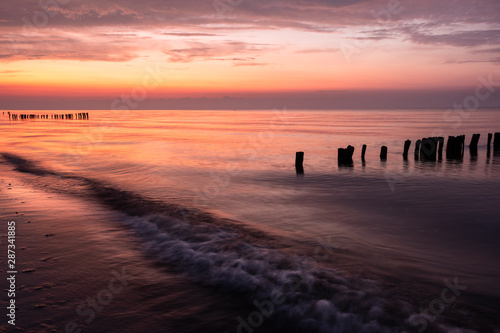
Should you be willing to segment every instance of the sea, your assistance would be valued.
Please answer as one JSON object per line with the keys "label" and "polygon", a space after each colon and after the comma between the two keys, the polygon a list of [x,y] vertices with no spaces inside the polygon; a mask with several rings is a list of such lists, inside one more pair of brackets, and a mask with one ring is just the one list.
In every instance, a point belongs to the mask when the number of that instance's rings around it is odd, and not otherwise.
{"label": "sea", "polygon": [[[500,132],[500,109],[460,110],[290,110],[278,108],[271,110],[162,110],[0,111],[0,195],[1,309],[0,332],[314,332],[500,332],[500,153],[488,148],[488,133]],[[466,135],[463,159],[420,160],[414,158],[415,142],[424,138]],[[15,221],[15,297],[8,294],[8,224]],[[338,148],[354,147],[353,165],[338,165]],[[48,119],[9,120],[8,113],[46,115]],[[88,119],[51,119],[51,115],[88,112]],[[295,152],[304,152],[304,173],[295,170]],[[476,155],[468,149],[473,134],[481,134]],[[9,303],[15,298],[15,324],[8,324]],[[403,158],[404,141],[411,140],[408,158]],[[381,146],[388,147],[387,160],[380,160]],[[365,159],[361,158],[362,145],[367,145]]]}

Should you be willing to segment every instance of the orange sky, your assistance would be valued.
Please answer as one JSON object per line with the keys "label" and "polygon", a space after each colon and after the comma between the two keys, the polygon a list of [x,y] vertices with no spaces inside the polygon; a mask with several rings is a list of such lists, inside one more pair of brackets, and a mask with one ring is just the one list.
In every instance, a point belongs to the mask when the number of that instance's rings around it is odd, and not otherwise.
{"label": "orange sky", "polygon": [[[166,1],[163,5],[137,6],[127,1],[105,6],[101,3],[72,1],[65,5],[42,8],[32,1],[23,0],[0,11],[1,43],[5,46],[0,53],[0,103],[4,100],[7,107],[16,108],[15,101],[33,97],[46,98],[42,108],[50,108],[50,101],[59,98],[111,98],[125,94],[154,99],[241,97],[251,95],[289,92],[291,96],[295,94],[322,91],[362,91],[467,90],[476,86],[479,77],[494,74],[500,82],[500,49],[498,5],[493,3],[488,7],[471,10],[465,1],[453,1],[457,13],[450,13],[438,5],[434,6],[434,16],[428,17],[430,9],[415,1],[404,2],[362,1],[352,5],[326,5],[321,1],[306,3],[292,1],[288,4],[256,2],[219,9],[214,6],[198,8],[186,4]],[[20,10],[22,3],[33,11],[33,17]]]}

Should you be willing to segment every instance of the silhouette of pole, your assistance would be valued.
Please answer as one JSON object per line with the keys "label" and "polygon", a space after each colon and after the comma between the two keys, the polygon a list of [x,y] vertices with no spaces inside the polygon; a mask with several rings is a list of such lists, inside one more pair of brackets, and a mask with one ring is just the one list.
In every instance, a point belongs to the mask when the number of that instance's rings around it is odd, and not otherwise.
{"label": "silhouette of pole", "polygon": [[498,132],[494,134],[494,141],[493,145],[494,151],[500,151],[500,133]]}
{"label": "silhouette of pole", "polygon": [[470,152],[471,156],[477,156],[477,146],[480,138],[480,134],[473,134],[469,147]]}
{"label": "silhouette of pole", "polygon": [[406,161],[408,158],[408,152],[410,148],[411,144],[411,140],[406,140],[404,145],[404,149],[403,156]]}
{"label": "silhouette of pole", "polygon": [[491,151],[491,143],[493,135],[492,133],[488,133],[487,150],[487,155],[489,158]]}
{"label": "silhouette of pole", "polygon": [[462,136],[453,137],[455,136],[449,136],[447,143],[446,152],[446,157],[447,159],[451,159],[462,160],[463,158],[465,135],[460,135]]}
{"label": "silhouette of pole", "polygon": [[465,135],[461,135],[460,138],[461,143],[461,147],[462,151],[461,150],[462,157],[462,159],[464,155],[465,143]]}
{"label": "silhouette of pole", "polygon": [[420,158],[421,160],[430,161],[436,161],[437,151],[437,144],[438,138],[430,137],[422,139],[422,141],[420,149]]}
{"label": "silhouette of pole", "polygon": [[386,146],[382,146],[381,148],[380,159],[383,160],[387,160],[387,156],[388,148]]}
{"label": "silhouette of pole", "polygon": [[302,174],[304,173],[303,164],[304,156],[304,152],[296,152],[295,165],[297,175],[298,174]]}
{"label": "silhouette of pole", "polygon": [[362,148],[361,158],[364,163],[365,160],[365,155],[367,147],[367,146],[365,143]]}
{"label": "silhouette of pole", "polygon": [[441,160],[442,160],[443,151],[444,143],[444,137],[438,137],[438,159]]}
{"label": "silhouette of pole", "polygon": [[339,148],[338,151],[338,165],[341,166],[353,166],[353,161],[352,157],[354,152],[354,147],[350,145],[346,148]]}
{"label": "silhouette of pole", "polygon": [[419,159],[420,152],[421,140],[417,140],[415,144],[415,148],[414,155],[416,161],[420,160]]}

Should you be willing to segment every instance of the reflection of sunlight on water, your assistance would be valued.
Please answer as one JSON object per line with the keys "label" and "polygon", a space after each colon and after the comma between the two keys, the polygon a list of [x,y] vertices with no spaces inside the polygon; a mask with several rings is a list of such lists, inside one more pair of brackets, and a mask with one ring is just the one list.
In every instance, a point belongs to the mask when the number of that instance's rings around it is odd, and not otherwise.
{"label": "reflection of sunlight on water", "polygon": [[[486,133],[499,130],[500,112],[477,111],[455,131],[442,119],[442,111],[283,111],[280,126],[271,127],[274,112],[257,111],[239,112],[201,111],[136,111],[115,120],[109,112],[99,111],[91,112],[89,121],[10,122],[0,119],[2,132],[1,151],[19,154],[39,162],[43,166],[64,173],[72,173],[106,181],[121,188],[135,191],[155,199],[174,200],[193,207],[203,201],[203,209],[216,211],[260,229],[306,241],[313,241],[320,235],[337,235],[346,248],[373,255],[393,264],[399,260],[412,261],[414,266],[440,272],[471,270],[478,279],[483,275],[498,276],[497,266],[484,264],[489,260],[494,261],[500,250],[493,237],[498,235],[500,154],[496,153],[486,156]],[[468,142],[472,133],[481,133],[477,159],[472,159],[466,146],[463,161],[420,162],[413,159],[414,141],[432,135],[435,130],[443,130],[443,136],[465,134]],[[337,163],[337,148],[355,145],[354,167],[339,167]],[[295,151],[305,151],[304,175],[298,178],[294,169]],[[402,159],[403,146],[406,139],[412,140],[408,162]],[[388,161],[381,162],[379,156],[381,145],[389,146]],[[362,144],[368,145],[365,164],[361,162],[360,156]]]}

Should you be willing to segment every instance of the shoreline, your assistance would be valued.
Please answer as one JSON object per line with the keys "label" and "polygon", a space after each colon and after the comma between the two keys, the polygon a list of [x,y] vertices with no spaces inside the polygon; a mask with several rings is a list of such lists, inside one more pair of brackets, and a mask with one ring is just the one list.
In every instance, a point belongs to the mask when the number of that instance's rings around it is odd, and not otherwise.
{"label": "shoreline", "polygon": [[[386,289],[390,294],[399,295],[398,297],[407,293],[406,297],[413,300],[417,300],[417,303],[424,306],[435,299],[429,300],[428,295],[439,295],[440,289],[443,289],[443,286],[437,286],[432,287],[427,284],[424,284],[419,287],[419,284],[413,284],[409,280],[410,284],[405,284],[402,289],[398,284],[402,281],[401,277],[394,276],[390,274],[381,274],[384,272],[376,272],[373,267],[367,270],[363,268],[360,269],[359,262],[358,266],[352,262],[348,263],[349,255],[343,259],[340,252],[332,255],[332,261],[327,260],[320,262],[320,266],[331,267],[340,264],[340,268],[343,265],[339,263],[343,261],[345,266],[344,268],[348,269],[344,272],[349,272],[354,275],[359,274],[361,278],[372,278],[379,283],[381,287]],[[45,282],[37,281],[39,283],[34,283],[32,280],[27,287],[26,292],[32,292],[35,290],[53,290],[53,286],[50,285],[51,276],[57,275],[59,270],[58,266],[53,266],[53,268],[47,272],[47,278],[45,278]],[[53,201],[53,196],[60,196],[58,195],[49,193],[41,192],[37,190],[26,188],[22,185],[24,189],[24,194],[19,193],[15,195],[25,196],[29,193],[33,193],[29,195],[32,196],[37,196],[41,195],[47,198],[44,200]],[[44,236],[44,241],[49,242],[61,237],[61,230],[54,231],[54,237],[50,231],[54,227],[47,229],[44,227],[45,234],[50,236]],[[458,308],[458,311],[454,311],[454,313],[458,313],[461,311],[467,311],[472,308],[464,301],[469,297],[465,297],[453,305],[454,308]],[[33,257],[26,260],[32,264],[35,270],[33,274],[27,275],[28,279],[32,277],[35,277],[39,274],[34,274],[41,267],[35,258]],[[452,313],[443,313],[443,315],[448,316],[452,322],[460,322],[461,319],[459,315],[455,315]],[[40,304],[36,304],[35,307],[40,308],[48,308],[56,306],[56,304],[52,302],[45,303],[41,302]],[[54,257],[50,256],[50,253],[45,253],[47,260],[42,260],[38,257],[38,261],[49,262],[57,262],[57,256]],[[98,203],[84,203],[84,205],[89,205],[93,207],[91,210],[95,213],[94,214],[102,209]],[[314,258],[317,253],[315,255],[315,249],[310,247],[310,252],[302,253],[302,256],[306,258]],[[495,324],[494,315],[491,315],[492,321],[490,324],[482,322],[476,324],[481,325],[486,325],[490,327],[494,327],[494,325],[498,324],[498,320]],[[75,199],[67,198],[64,194],[62,198],[65,204],[55,205],[62,207],[68,204],[66,200],[74,201]],[[26,220],[28,218],[21,210],[20,214],[16,214],[17,217]],[[410,286],[420,288],[424,288],[417,292],[408,290],[409,285]],[[24,224],[24,228],[25,227],[39,226],[39,224],[30,221],[30,224]],[[87,263],[82,266],[81,269],[85,270],[92,265]],[[130,252],[134,250],[129,249],[130,257],[135,257],[139,254]],[[433,287],[436,291],[436,293],[430,293],[426,294],[425,290],[430,291]],[[24,204],[18,204],[15,209],[22,210]],[[50,224],[50,215],[48,215],[46,218],[45,224]],[[101,280],[106,280],[105,273],[98,278]],[[73,246],[68,249],[68,253],[74,251]],[[141,252],[139,244],[135,251]],[[87,254],[83,252],[78,252],[82,255],[87,256]],[[138,244],[139,240],[135,239],[132,241]],[[289,246],[285,246],[284,250],[288,253],[287,247]],[[158,265],[153,262],[149,263],[154,266]],[[110,214],[106,209],[104,214]],[[11,190],[7,190],[11,193],[16,193]],[[68,232],[77,232],[75,231],[71,231],[71,227]],[[353,270],[349,270],[349,268],[356,268]],[[33,228],[38,231],[42,231],[36,228]],[[71,238],[75,236],[68,236],[66,237]],[[291,251],[292,254],[298,251]],[[34,235],[30,235],[30,238],[34,237]],[[476,306],[473,306],[472,309],[477,308]],[[55,212],[50,212],[49,214],[53,214]],[[145,255],[140,253],[139,256]],[[5,181],[1,184],[5,185]],[[130,232],[126,230],[126,234]],[[36,236],[40,237],[40,233]],[[109,273],[107,278],[109,281]],[[35,195],[34,192],[39,192]],[[491,316],[486,314],[486,317]],[[6,188],[2,190],[7,191]],[[145,257],[149,260],[151,258]],[[78,271],[80,269],[74,268]],[[124,227],[121,226],[120,229]],[[405,287],[407,288],[405,291]]]}

